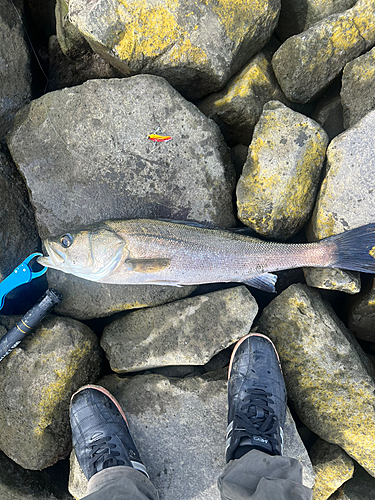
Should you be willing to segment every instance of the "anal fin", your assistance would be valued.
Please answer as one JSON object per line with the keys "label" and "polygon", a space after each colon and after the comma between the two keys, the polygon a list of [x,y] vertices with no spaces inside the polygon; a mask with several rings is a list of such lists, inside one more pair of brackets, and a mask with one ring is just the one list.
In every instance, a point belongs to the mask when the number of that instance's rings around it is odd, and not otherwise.
{"label": "anal fin", "polygon": [[277,275],[270,273],[264,273],[264,274],[254,277],[248,280],[244,281],[245,284],[261,290],[273,293],[276,293],[275,285],[277,280]]}

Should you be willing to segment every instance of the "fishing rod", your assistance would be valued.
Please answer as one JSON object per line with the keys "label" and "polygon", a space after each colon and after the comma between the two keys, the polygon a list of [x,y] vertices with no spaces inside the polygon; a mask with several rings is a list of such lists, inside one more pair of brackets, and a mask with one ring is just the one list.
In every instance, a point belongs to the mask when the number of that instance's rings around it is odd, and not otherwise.
{"label": "fishing rod", "polygon": [[30,334],[37,325],[55,306],[61,302],[62,296],[57,290],[50,288],[45,293],[35,305],[0,339],[0,362],[16,348],[21,341],[29,334]]}

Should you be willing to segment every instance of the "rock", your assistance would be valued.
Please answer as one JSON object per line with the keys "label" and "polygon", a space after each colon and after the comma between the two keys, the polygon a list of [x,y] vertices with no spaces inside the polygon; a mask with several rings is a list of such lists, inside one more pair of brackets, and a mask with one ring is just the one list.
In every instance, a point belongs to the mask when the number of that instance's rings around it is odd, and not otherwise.
{"label": "rock", "polygon": [[283,454],[298,460],[302,466],[302,479],[303,485],[313,489],[315,481],[315,475],[311,461],[306,449],[299,434],[289,408],[287,408],[286,419],[284,429],[284,449]]}
{"label": "rock", "polygon": [[341,487],[339,491],[332,495],[329,500],[373,500],[374,494],[375,483],[375,479],[372,477],[364,470],[360,467],[357,466],[357,469],[355,473],[353,478],[348,481]]}
{"label": "rock", "polygon": [[25,184],[19,173],[9,157],[9,154],[6,154],[0,150],[0,199],[2,200],[0,206],[0,238],[1,242],[0,251],[0,282],[6,277],[30,254],[38,251],[40,247],[40,242],[35,222],[34,214],[30,204]]}
{"label": "rock", "polygon": [[0,409],[0,423],[2,430],[0,437],[0,449],[18,464],[27,469],[39,470],[49,466],[68,455],[70,448],[69,405],[70,396],[82,385],[95,381],[99,375],[101,366],[101,355],[97,339],[88,327],[72,319],[49,316],[37,328],[33,335],[24,339],[20,345],[0,363],[0,398],[2,402]]}
{"label": "rock", "polygon": [[55,6],[56,30],[56,38],[63,54],[70,59],[75,59],[83,56],[91,51],[89,44],[74,25],[69,21],[69,0],[57,0]]}
{"label": "rock", "polygon": [[328,305],[323,302],[317,292],[304,285],[292,285],[277,297],[264,309],[259,321],[258,328],[272,339],[279,353],[287,388],[288,395],[299,417],[312,431],[325,440],[338,445],[367,470],[371,475],[375,475],[374,443],[375,431],[375,385],[373,368],[352,334],[348,331]]}
{"label": "rock", "polygon": [[[367,115],[353,127],[332,140],[327,150],[327,172],[318,195],[308,234],[311,241],[342,233],[347,230],[373,222],[373,215],[375,211],[375,193],[373,188],[375,181],[375,150],[372,138],[373,130],[375,123],[375,110]],[[337,275],[332,275],[330,270],[324,270],[324,280],[320,279],[316,282],[310,275],[309,283],[314,286],[318,286],[322,281],[327,280],[332,276],[332,282],[337,282]],[[357,284],[349,284],[352,280],[349,276],[346,288],[355,292]]]}
{"label": "rock", "polygon": [[342,79],[342,83],[341,96],[343,108],[344,122],[344,128],[350,128],[360,120],[368,113],[375,108],[375,48],[365,54],[348,63],[344,68]]}
{"label": "rock", "polygon": [[122,74],[105,61],[97,54],[93,52],[89,46],[86,52],[76,58],[72,59],[63,54],[58,41],[55,35],[50,37],[48,45],[48,58],[49,62],[48,69],[48,79],[47,92],[61,89],[65,87],[69,87],[79,85],[90,79],[100,78],[105,79],[118,77]]}
{"label": "rock", "polygon": [[315,99],[334,79],[348,62],[356,58],[375,44],[375,4],[366,0],[358,0],[354,7],[342,13],[332,15],[315,24],[302,33],[287,39],[273,56],[272,65],[279,84],[286,97],[292,102],[305,103]]}
{"label": "rock", "polygon": [[356,294],[360,292],[361,288],[361,282],[360,273],[357,272],[345,271],[338,269],[312,268],[304,268],[303,271],[307,285],[317,288],[334,290],[344,292],[350,294]]}
{"label": "rock", "polygon": [[356,337],[371,342],[375,342],[375,282],[374,280],[371,291],[360,295],[350,308],[348,322],[350,330],[353,331]]}
{"label": "rock", "polygon": [[323,97],[317,104],[317,106],[312,116],[315,121],[320,124],[327,133],[330,141],[335,137],[344,131],[343,120],[343,112],[340,95],[335,95],[333,96]]}
{"label": "rock", "polygon": [[198,106],[204,114],[218,123],[228,143],[241,143],[246,145],[250,144],[254,128],[260,117],[265,103],[274,100],[288,102],[282,92],[276,80],[270,63],[264,54],[260,52],[237,74],[231,79],[223,89],[216,93],[211,94],[198,103]]}
{"label": "rock", "polygon": [[114,372],[123,373],[171,365],[204,365],[216,354],[249,333],[251,327],[258,310],[258,304],[244,285],[181,300],[156,307],[135,311],[109,324],[104,330],[101,340],[101,345],[104,350]]}
{"label": "rock", "polygon": [[11,127],[14,116],[17,110],[26,104],[31,98],[31,85],[30,58],[29,51],[24,36],[24,32],[22,24],[23,8],[23,3],[19,1],[14,1],[15,5],[10,4],[8,0],[0,0],[0,142],[4,142],[5,135]]}
{"label": "rock", "polygon": [[328,140],[327,134],[317,123],[303,115],[291,110],[277,101],[272,101],[264,105],[263,113],[256,127],[242,175],[237,185],[237,199],[238,217],[245,224],[264,236],[286,240],[299,231],[306,222],[312,211]]}
{"label": "rock", "polygon": [[[225,433],[227,422],[227,384],[224,371],[215,376],[211,374],[183,379],[170,379],[157,375],[139,375],[134,377],[120,378],[115,375],[107,376],[99,382],[116,397],[126,414],[135,443],[152,481],[163,500],[219,500],[220,496],[216,484],[217,478],[225,465]],[[85,495],[87,482],[77,463],[74,453],[72,453],[69,490],[74,497],[81,498]],[[285,448],[285,454],[289,454],[289,449]]]}
{"label": "rock", "polygon": [[350,8],[355,4],[357,0],[283,0],[278,26],[276,31],[278,36],[283,40],[304,31],[317,22],[326,18],[332,14],[342,12]]}
{"label": "rock", "polygon": [[[80,86],[49,93],[34,101],[17,115],[17,120],[8,140],[13,158],[26,179],[35,211],[39,232],[42,238],[97,221],[113,218],[135,218],[140,217],[206,221],[222,227],[233,226],[235,221],[232,211],[232,194],[234,175],[229,152],[216,125],[182,97],[162,78],[149,75],[140,75],[125,79],[91,80]],[[146,137],[161,126],[161,133],[173,135],[172,141],[155,144]]]}
{"label": "rock", "polygon": [[86,0],[69,0],[69,18],[96,52],[126,75],[140,73],[147,73],[162,76],[189,99],[198,98],[222,88],[229,78],[266,44],[276,26],[280,8],[280,0],[262,0],[258,2],[242,2],[196,3],[192,0],[185,2],[179,2],[172,0],[166,4],[156,4],[148,0],[143,0],[136,3],[128,2],[97,2],[88,8]]}
{"label": "rock", "polygon": [[354,461],[338,446],[319,439],[310,451],[310,456],[312,461],[315,474],[315,484],[313,490],[314,496],[314,500],[327,500],[342,484],[353,476],[354,472]]}
{"label": "rock", "polygon": [[[232,203],[234,173],[229,151],[216,125],[202,114],[194,105],[186,101],[161,77],[141,75],[126,79],[91,80],[81,86],[49,93],[34,101],[18,115],[17,123],[8,139],[13,157],[26,179],[35,211],[39,232],[42,238],[97,221],[110,218],[168,218],[178,220],[196,220],[224,227],[235,226]],[[102,296],[111,297],[96,309],[95,315],[102,316],[112,312],[129,308],[131,304],[155,305],[167,301],[187,296],[193,290],[183,291],[177,288],[162,292],[161,287],[116,291],[101,285],[89,284],[82,291],[92,289],[84,305]],[[82,310],[78,303],[68,307],[75,299],[68,294],[65,298],[64,313],[79,318],[93,317],[91,311]],[[168,142],[155,144],[146,137],[162,126],[162,133],[171,133],[174,138]],[[69,288],[77,288],[75,280],[69,276]]]}
{"label": "rock", "polygon": [[63,296],[63,300],[55,309],[55,313],[65,316],[69,316],[79,320],[85,320],[109,316],[115,313],[132,309],[156,306],[186,297],[195,290],[196,286],[186,286],[180,287],[145,285],[110,285],[92,282],[51,269],[47,273],[48,287],[57,289]]}
{"label": "rock", "polygon": [[56,487],[47,475],[45,471],[34,471],[26,470],[11,460],[4,454],[0,451],[0,498],[12,500],[66,500],[71,499],[70,495],[65,494]]}

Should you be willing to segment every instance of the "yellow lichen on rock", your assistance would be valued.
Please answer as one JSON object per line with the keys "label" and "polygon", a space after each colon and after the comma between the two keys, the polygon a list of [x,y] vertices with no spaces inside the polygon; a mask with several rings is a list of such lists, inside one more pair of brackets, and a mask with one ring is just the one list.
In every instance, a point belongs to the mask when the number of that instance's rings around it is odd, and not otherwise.
{"label": "yellow lichen on rock", "polygon": [[244,97],[251,93],[254,86],[270,87],[272,84],[266,74],[271,70],[271,65],[262,54],[261,58],[257,57],[242,71],[233,79],[228,87],[224,96],[215,101],[215,108],[220,108],[230,103],[233,99]]}
{"label": "yellow lichen on rock", "polygon": [[73,390],[72,382],[82,363],[87,357],[92,348],[92,342],[86,340],[67,354],[67,359],[55,359],[54,353],[40,358],[46,363],[57,363],[62,367],[54,369],[55,380],[41,389],[40,396],[40,400],[38,406],[39,419],[37,427],[34,428],[34,432],[37,436],[43,434],[48,426],[52,423],[57,409],[66,398],[68,389]]}
{"label": "yellow lichen on rock", "polygon": [[327,500],[333,492],[335,492],[342,484],[353,476],[354,470],[354,461],[338,446],[319,439],[310,450],[310,456],[312,460],[315,477],[315,483],[313,489],[313,500]]}
{"label": "yellow lichen on rock", "polygon": [[263,113],[256,127],[242,175],[237,186],[237,198],[238,216],[242,222],[264,236],[286,239],[296,233],[305,222],[312,208],[320,170],[323,164],[328,137],[318,124],[291,110],[282,104],[275,101],[271,101],[264,106]]}
{"label": "yellow lichen on rock", "polygon": [[114,49],[120,58],[124,60],[130,60],[131,58],[150,57],[156,57],[169,48],[181,34],[181,27],[177,24],[176,13],[179,3],[175,0],[165,0],[161,1],[155,5],[150,4],[147,0],[137,0],[137,2],[133,2],[125,0],[118,0],[119,6],[116,13],[124,29],[117,37],[119,41],[114,44]]}
{"label": "yellow lichen on rock", "polygon": [[371,474],[375,476],[375,458],[374,454],[375,432],[375,383],[373,377],[373,368],[353,337],[331,310],[323,302],[317,292],[304,285],[292,285],[275,299],[264,310],[259,322],[259,329],[273,340],[280,356],[289,396],[300,418],[309,428],[323,439],[336,444],[342,448]]}
{"label": "yellow lichen on rock", "polygon": [[217,14],[221,22],[224,26],[227,34],[231,39],[237,43],[243,40],[247,34],[252,22],[264,9],[264,2],[260,0],[217,0],[216,2],[212,2],[213,11]]}

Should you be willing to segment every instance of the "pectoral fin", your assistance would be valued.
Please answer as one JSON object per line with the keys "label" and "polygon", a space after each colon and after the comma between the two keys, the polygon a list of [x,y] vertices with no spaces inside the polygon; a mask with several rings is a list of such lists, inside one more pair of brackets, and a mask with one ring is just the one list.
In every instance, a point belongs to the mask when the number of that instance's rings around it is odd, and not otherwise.
{"label": "pectoral fin", "polygon": [[158,272],[162,270],[167,268],[170,264],[170,259],[156,258],[158,259],[129,259],[125,260],[124,265],[131,271],[145,273],[151,273]]}
{"label": "pectoral fin", "polygon": [[276,293],[275,285],[277,280],[277,275],[269,273],[266,273],[259,276],[257,276],[246,281],[244,281],[244,283],[255,288],[257,288],[261,290],[269,292]]}

